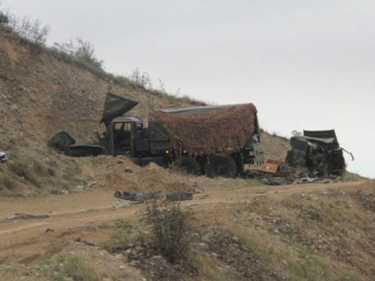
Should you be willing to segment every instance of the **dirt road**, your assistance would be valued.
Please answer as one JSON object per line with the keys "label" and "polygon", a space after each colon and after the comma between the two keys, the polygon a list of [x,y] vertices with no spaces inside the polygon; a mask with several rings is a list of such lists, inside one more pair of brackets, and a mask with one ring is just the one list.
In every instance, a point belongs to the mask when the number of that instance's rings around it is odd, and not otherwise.
{"label": "dirt road", "polygon": [[[0,260],[6,260],[16,262],[26,262],[41,257],[52,248],[57,247],[67,241],[79,238],[97,244],[108,238],[109,234],[105,229],[100,227],[114,220],[123,219],[132,221],[138,219],[140,211],[144,204],[134,204],[129,201],[119,200],[114,197],[112,191],[100,189],[81,192],[63,195],[50,195],[42,197],[10,198],[0,198]],[[325,184],[311,184],[276,186],[263,186],[243,187],[244,180],[228,180],[233,182],[227,184],[232,187],[219,186],[214,180],[203,179],[202,186],[206,191],[201,194],[195,194],[193,200],[182,203],[191,206],[196,213],[219,203],[234,203],[246,201],[251,202],[256,196],[267,196],[278,201],[289,193],[300,193],[312,191],[317,192],[322,192],[327,189],[352,190],[358,189],[362,182],[341,182]],[[237,182],[237,186],[232,183]]]}

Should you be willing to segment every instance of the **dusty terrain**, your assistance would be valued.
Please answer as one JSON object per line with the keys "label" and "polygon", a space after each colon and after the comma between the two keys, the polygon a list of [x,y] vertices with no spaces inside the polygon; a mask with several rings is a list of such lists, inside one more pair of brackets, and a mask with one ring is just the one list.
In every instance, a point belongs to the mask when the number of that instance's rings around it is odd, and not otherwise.
{"label": "dusty terrain", "polygon": [[[46,143],[57,132],[66,131],[80,142],[90,141],[93,137],[92,129],[100,120],[105,94],[109,91],[137,101],[139,105],[131,111],[131,115],[143,118],[151,108],[192,106],[196,102],[147,91],[131,83],[119,83],[114,77],[96,75],[85,69],[54,56],[39,47],[35,46],[0,28],[0,151],[6,151],[9,161],[0,165],[0,280],[372,280],[375,273],[375,182],[349,174],[345,180],[332,180],[328,183],[298,184],[274,186],[262,185],[258,179],[233,179],[196,177],[165,169],[153,164],[140,168],[124,157],[69,158],[46,148]],[[194,184],[203,188],[205,192],[194,194],[193,200],[181,202],[183,209],[190,207],[193,213],[189,258],[184,263],[172,265],[153,248],[148,238],[151,231],[143,215],[146,204],[117,199],[113,195],[116,190],[154,191],[189,191]],[[289,147],[288,140],[264,133],[261,138],[266,158],[283,160]],[[260,124],[262,109],[258,108]]]}
{"label": "dusty terrain", "polygon": [[[92,257],[85,257],[85,251],[97,252],[94,261],[102,264],[97,267],[98,275],[109,280],[121,280],[122,274],[134,276],[135,280],[205,280],[213,275],[207,268],[213,263],[222,271],[222,280],[296,280],[300,277],[317,276],[315,280],[372,280],[374,254],[375,183],[371,181],[357,181],[275,186],[265,186],[252,179],[212,179],[188,176],[169,171],[152,164],[146,168],[135,167],[126,159],[102,159],[106,164],[86,164],[87,169],[99,175],[102,168],[111,167],[113,171],[82,188],[67,193],[38,195],[25,197],[1,197],[0,222],[0,257],[3,280],[9,280],[10,276],[22,276],[27,280],[37,280],[42,275],[44,262],[66,255],[78,255],[93,263]],[[126,222],[135,233],[146,233],[150,230],[142,223],[142,212],[146,204],[118,199],[113,196],[115,190],[160,190],[165,192],[171,189],[185,190],[196,184],[203,188],[205,193],[195,194],[193,200],[183,201],[183,205],[192,208],[196,220],[197,234],[191,248],[209,258],[202,270],[198,265],[193,276],[186,274],[177,274],[170,268],[170,276],[162,276],[159,270],[150,274],[150,267],[143,266],[151,261],[130,256],[126,249],[116,250],[111,240],[116,230],[116,224]],[[252,276],[237,271],[247,264],[238,256],[249,252],[254,256],[248,257],[259,261],[254,266]],[[112,261],[108,264],[101,259],[104,255]],[[232,240],[234,235],[240,238],[238,244]],[[130,168],[133,173],[117,172]],[[92,158],[83,161],[90,162],[97,160]],[[150,259],[157,254],[150,252]],[[115,271],[108,272],[111,265]],[[310,265],[312,269],[303,269]]]}

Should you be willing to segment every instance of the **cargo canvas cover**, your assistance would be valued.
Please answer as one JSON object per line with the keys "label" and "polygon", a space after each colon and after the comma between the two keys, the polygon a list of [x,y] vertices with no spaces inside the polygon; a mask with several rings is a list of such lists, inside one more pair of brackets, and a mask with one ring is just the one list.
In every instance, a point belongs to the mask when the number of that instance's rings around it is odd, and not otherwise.
{"label": "cargo canvas cover", "polygon": [[155,162],[162,165],[168,165],[172,163],[179,163],[178,165],[195,174],[201,174],[220,175],[233,177],[243,170],[244,164],[262,163],[263,159],[263,153],[260,143],[260,132],[256,108],[252,103],[244,104],[162,109],[153,110],[149,114],[148,127],[144,127],[143,121],[139,118],[123,116],[138,103],[110,93],[108,93],[105,100],[103,115],[100,124],[104,123],[105,131],[101,133],[96,129],[98,142],[89,144],[75,144],[74,139],[64,132],[59,133],[51,139],[48,145],[70,156],[94,156],[103,154],[114,155],[126,155],[139,165],[145,165],[151,162]]}

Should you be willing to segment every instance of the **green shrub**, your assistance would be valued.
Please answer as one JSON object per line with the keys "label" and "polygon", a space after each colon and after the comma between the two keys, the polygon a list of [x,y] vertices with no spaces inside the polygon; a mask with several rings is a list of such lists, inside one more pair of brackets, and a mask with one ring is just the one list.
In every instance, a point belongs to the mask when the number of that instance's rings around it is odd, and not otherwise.
{"label": "green shrub", "polygon": [[92,72],[98,74],[104,74],[103,65],[103,61],[96,58],[94,46],[88,41],[85,41],[81,38],[77,36],[75,44],[72,40],[68,43],[63,43],[61,44],[55,43],[53,48],[51,48],[51,53],[60,58],[66,61],[75,62]]}
{"label": "green shrub", "polygon": [[154,199],[152,202],[148,202],[146,209],[145,216],[146,221],[151,224],[152,233],[156,247],[162,256],[164,256],[170,263],[174,264],[185,258],[188,251],[191,240],[189,233],[191,226],[192,213],[191,209],[183,210],[181,208],[180,202],[166,201],[160,203]]}
{"label": "green shrub", "polygon": [[149,76],[146,72],[141,72],[137,67],[135,70],[134,69],[130,78],[133,81],[141,88],[147,90],[152,90],[153,88],[152,82]]}
{"label": "green shrub", "polygon": [[25,16],[21,19],[16,16],[11,14],[8,12],[5,14],[0,11],[0,25],[2,25],[6,28],[16,33],[23,39],[36,45],[40,46],[45,44],[47,40],[50,29],[50,26],[43,26],[39,20],[31,20],[30,16]]}

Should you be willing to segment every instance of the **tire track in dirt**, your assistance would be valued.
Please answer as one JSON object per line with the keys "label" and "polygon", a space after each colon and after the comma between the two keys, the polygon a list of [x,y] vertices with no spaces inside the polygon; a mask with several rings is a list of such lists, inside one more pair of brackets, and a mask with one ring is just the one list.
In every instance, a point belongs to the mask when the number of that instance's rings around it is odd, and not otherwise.
{"label": "tire track in dirt", "polygon": [[[0,222],[0,251],[1,249],[0,259],[13,257],[17,260],[31,254],[37,248],[44,252],[51,245],[51,241],[61,238],[69,239],[74,236],[88,235],[88,237],[97,243],[102,237],[96,232],[97,237],[92,236],[92,233],[87,230],[97,228],[102,224],[112,222],[119,219],[132,220],[139,218],[140,210],[145,207],[145,204],[131,204],[126,207],[117,208],[113,210],[109,201],[114,198],[107,196],[105,200],[98,200],[110,191],[101,190],[82,194],[77,194],[63,198],[54,201],[54,204],[59,204],[60,208],[57,212],[49,214],[49,218],[39,219],[22,219],[15,222],[9,221],[4,221]],[[362,182],[337,182],[339,183],[321,184],[306,184],[282,186],[257,186],[249,188],[240,188],[221,190],[210,187],[204,194],[195,194],[193,201],[183,201],[181,205],[190,207],[197,212],[201,212],[219,204],[233,204],[245,201],[250,201],[259,196],[270,196],[276,199],[281,199],[291,193],[317,192],[321,192],[328,189],[339,189],[343,191],[361,186]],[[74,197],[78,202],[81,197],[85,197],[88,203],[84,204],[85,209],[71,209],[71,205],[68,204]],[[36,213],[42,213],[47,207],[40,205],[30,208]],[[26,205],[29,203],[27,198],[19,201],[10,212],[24,203]]]}

